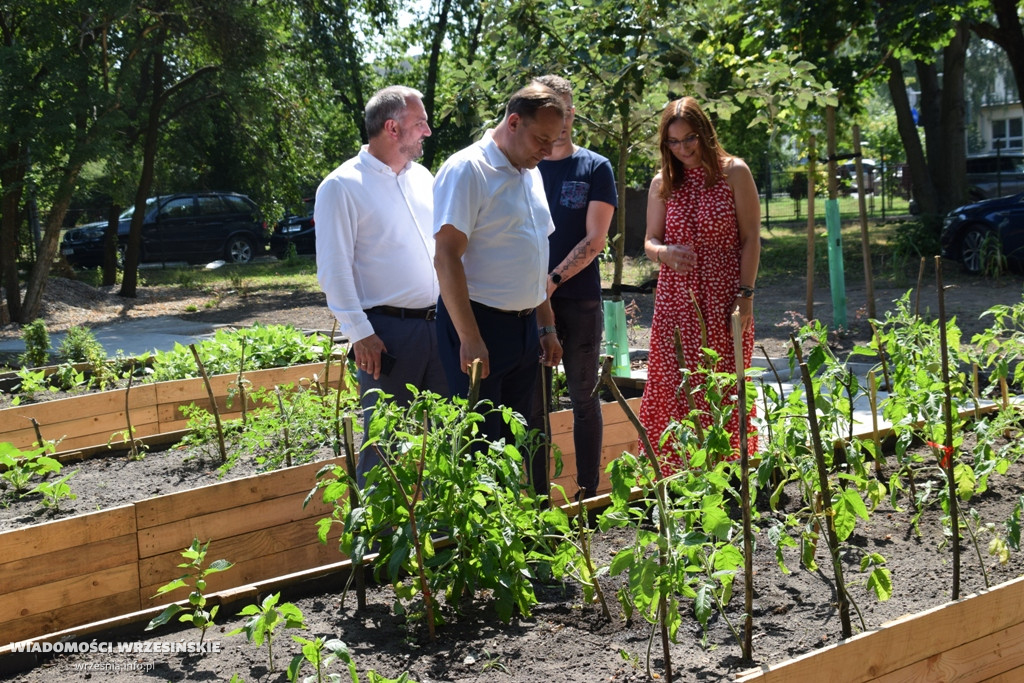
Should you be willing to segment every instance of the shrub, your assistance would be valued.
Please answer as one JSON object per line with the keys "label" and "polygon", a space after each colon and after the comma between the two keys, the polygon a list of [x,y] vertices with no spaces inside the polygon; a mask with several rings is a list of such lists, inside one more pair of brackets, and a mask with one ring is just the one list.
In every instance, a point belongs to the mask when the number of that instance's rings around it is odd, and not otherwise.
{"label": "shrub", "polygon": [[51,347],[50,337],[44,320],[38,319],[22,327],[22,338],[26,347],[25,352],[19,357],[19,361],[23,366],[36,367],[43,366],[47,364]]}

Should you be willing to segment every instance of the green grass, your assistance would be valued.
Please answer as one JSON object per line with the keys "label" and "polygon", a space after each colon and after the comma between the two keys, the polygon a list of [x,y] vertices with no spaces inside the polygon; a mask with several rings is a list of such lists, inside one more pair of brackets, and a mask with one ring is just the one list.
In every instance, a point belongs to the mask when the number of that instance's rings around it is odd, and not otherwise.
{"label": "green grass", "polygon": [[[140,287],[149,286],[171,285],[212,293],[233,290],[283,291],[287,292],[306,291],[319,291],[315,260],[302,258],[289,261],[245,264],[228,264],[215,269],[207,269],[203,266],[181,266],[162,268],[144,269],[139,271]],[[99,284],[100,276],[98,269],[79,272],[78,277],[81,281],[94,285]]]}

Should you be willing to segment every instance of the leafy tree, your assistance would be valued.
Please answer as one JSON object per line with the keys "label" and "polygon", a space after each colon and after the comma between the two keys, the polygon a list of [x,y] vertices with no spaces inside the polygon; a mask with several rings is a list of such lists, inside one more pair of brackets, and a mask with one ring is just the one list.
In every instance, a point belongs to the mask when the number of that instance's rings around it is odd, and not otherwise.
{"label": "leafy tree", "polygon": [[994,16],[990,18],[978,16],[971,21],[970,28],[977,35],[998,45],[1004,50],[1011,65],[1016,81],[1018,95],[1024,94],[1024,27],[1022,23],[1020,3],[1015,0],[990,0],[989,6]]}
{"label": "leafy tree", "polygon": [[[0,181],[2,188],[0,235],[0,265],[11,319],[23,322],[36,318],[40,310],[43,292],[58,245],[61,227],[79,176],[85,163],[95,155],[111,131],[118,112],[118,102],[102,87],[109,82],[110,63],[104,59],[105,46],[112,34],[111,28],[123,10],[121,4],[53,1],[4,6],[0,11],[0,31],[3,42],[0,64],[0,92],[8,106],[8,114],[0,124]],[[37,257],[29,273],[23,301],[17,274],[19,207],[27,189],[32,193],[37,186],[50,192],[43,218],[43,232],[35,251]]]}

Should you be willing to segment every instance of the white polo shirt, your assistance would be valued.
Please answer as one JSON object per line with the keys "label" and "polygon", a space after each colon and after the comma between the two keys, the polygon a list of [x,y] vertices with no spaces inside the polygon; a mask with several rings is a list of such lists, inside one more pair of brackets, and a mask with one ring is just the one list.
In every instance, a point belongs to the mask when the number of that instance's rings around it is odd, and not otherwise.
{"label": "white polo shirt", "polygon": [[341,333],[354,342],[375,333],[363,310],[382,305],[409,308],[425,308],[436,304],[440,289],[433,263],[434,245],[431,228],[432,214],[431,173],[424,167],[412,161],[397,174],[387,165],[369,153],[364,145],[358,155],[346,161],[323,180],[317,191],[314,211],[318,281],[327,298],[328,306],[338,320]]}
{"label": "white polo shirt", "polygon": [[537,169],[517,170],[498,147],[489,130],[481,140],[451,156],[438,171],[433,185],[434,207],[434,235],[447,223],[467,235],[468,245],[462,259],[471,300],[489,306],[506,310],[518,310],[536,307],[545,300],[548,257],[548,235],[555,230],[548,207],[541,174]]}

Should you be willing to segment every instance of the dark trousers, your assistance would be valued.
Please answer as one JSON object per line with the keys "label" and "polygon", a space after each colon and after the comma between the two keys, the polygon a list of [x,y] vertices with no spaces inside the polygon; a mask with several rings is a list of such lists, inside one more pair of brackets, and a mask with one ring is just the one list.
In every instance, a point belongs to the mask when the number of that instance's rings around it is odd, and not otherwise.
{"label": "dark trousers", "polygon": [[[507,406],[527,419],[531,412],[539,362],[540,348],[535,312],[523,317],[489,308],[471,301],[474,316],[488,350],[490,371],[488,377],[481,381],[479,399],[491,401],[494,406]],[[447,377],[449,389],[452,395],[468,397],[469,387],[469,375],[462,371],[460,357],[461,343],[443,301],[439,298],[437,308],[438,337],[441,361]],[[486,416],[482,430],[487,439],[493,441],[511,437],[498,412]]]}
{"label": "dark trousers", "polygon": [[[449,395],[446,377],[440,361],[436,329],[437,321],[411,318],[401,318],[368,311],[367,316],[375,332],[379,336],[390,353],[396,357],[395,365],[389,375],[382,375],[376,381],[371,374],[359,370],[357,376],[362,396],[361,405],[363,411],[364,439],[380,393],[369,390],[378,389],[392,396],[394,401],[402,406],[408,404],[413,397],[406,385],[410,384],[422,390],[429,390],[443,396]],[[364,448],[360,453],[357,469],[357,482],[361,489],[365,482],[366,474],[382,460],[377,448]]]}
{"label": "dark trousers", "polygon": [[[603,328],[602,302],[598,300],[574,300],[555,297],[551,301],[555,316],[557,333],[563,350],[562,362],[565,370],[567,388],[573,411],[573,434],[577,472],[577,484],[586,498],[595,495],[600,482],[603,435],[603,417],[599,395],[595,391],[598,382]],[[532,465],[533,480],[538,487],[548,480],[549,465],[547,449],[542,449],[535,453]],[[531,428],[544,430],[543,406],[539,382],[530,423]],[[551,370],[545,367],[542,371],[549,401],[551,393]]]}

